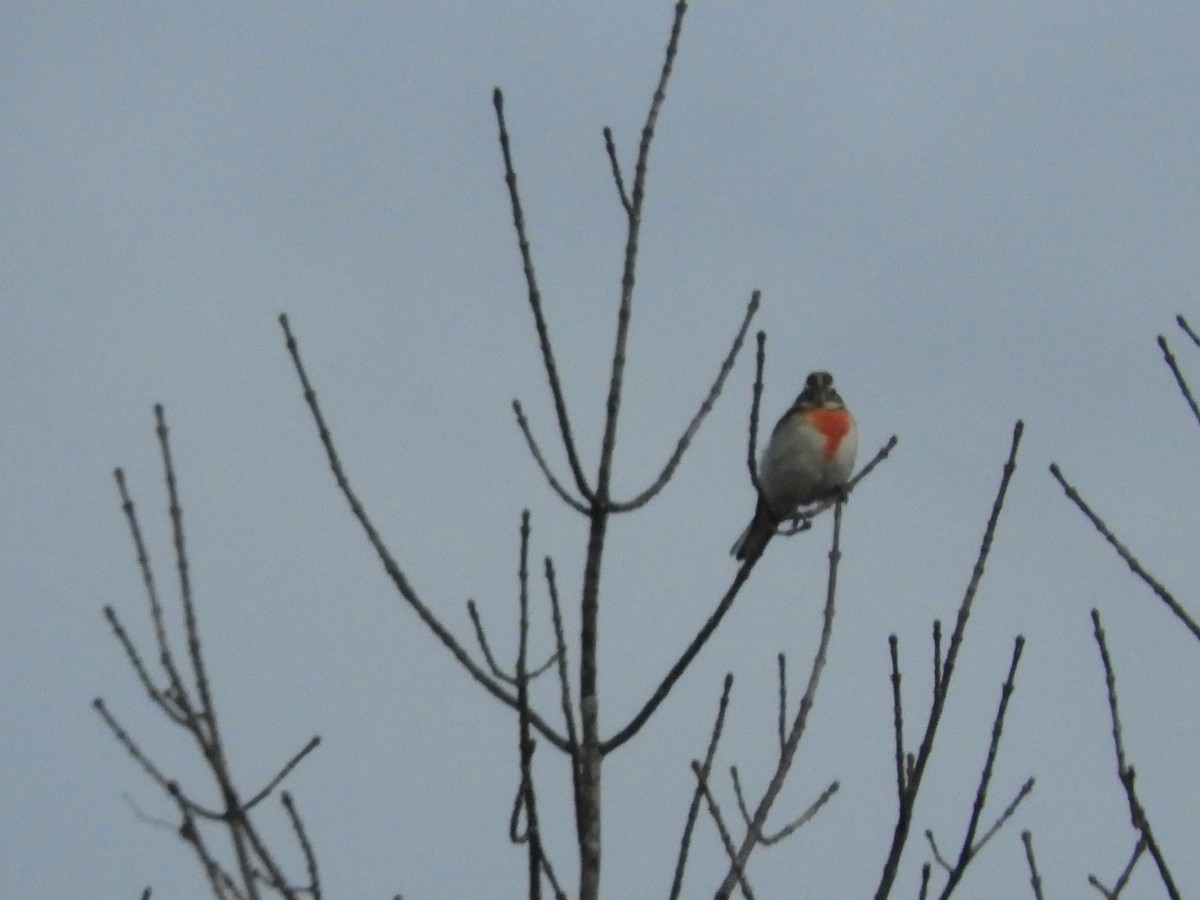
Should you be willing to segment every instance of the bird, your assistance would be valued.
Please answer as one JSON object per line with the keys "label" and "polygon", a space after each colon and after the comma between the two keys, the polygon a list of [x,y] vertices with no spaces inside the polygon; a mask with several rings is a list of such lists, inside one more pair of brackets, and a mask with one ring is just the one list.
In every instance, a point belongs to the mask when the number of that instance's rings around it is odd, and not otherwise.
{"label": "bird", "polygon": [[857,425],[834,386],[832,375],[824,371],[813,371],[807,377],[803,390],[775,426],[763,452],[758,474],[759,497],[753,518],[730,552],[739,561],[760,556],[779,524],[793,515],[799,507],[835,497],[848,480],[853,469],[857,448]]}

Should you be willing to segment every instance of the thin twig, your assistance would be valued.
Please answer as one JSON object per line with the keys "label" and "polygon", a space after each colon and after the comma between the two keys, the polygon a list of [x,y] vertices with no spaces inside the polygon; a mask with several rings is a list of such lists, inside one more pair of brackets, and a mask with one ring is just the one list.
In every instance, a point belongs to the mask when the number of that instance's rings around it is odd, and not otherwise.
{"label": "thin twig", "polygon": [[[169,709],[163,709],[175,721],[180,724],[191,712],[183,681],[179,671],[175,664],[165,624],[163,608],[159,598],[154,576],[136,513],[135,506],[128,491],[123,470],[116,467],[114,474],[121,500],[121,507],[126,519],[134,544],[137,561],[147,595],[160,661],[168,677],[170,692],[181,706],[180,715]],[[139,671],[139,677],[155,699],[159,702],[148,675]]]}
{"label": "thin twig", "polygon": [[496,112],[499,136],[505,171],[505,181],[508,188],[513,218],[528,291],[528,299],[534,318],[542,356],[553,398],[564,448],[580,495],[591,501],[594,495],[586,480],[578,455],[544,314],[542,301],[535,274],[512,157],[509,137],[504,116],[503,94],[497,87],[493,93],[493,104]]}
{"label": "thin twig", "polygon": [[165,691],[161,691],[153,684],[151,677],[141,656],[118,617],[112,606],[105,606],[103,612],[116,638],[121,645],[140,682],[150,698],[169,718],[177,724],[186,726],[189,720],[188,715],[174,699],[177,695],[169,688]]}
{"label": "thin twig", "polygon": [[1015,800],[988,833],[976,845],[975,836],[983,810],[1001,737],[1008,704],[1014,689],[1015,675],[1024,646],[1024,637],[1019,634],[1015,640],[1009,673],[1003,685],[984,766],[982,770],[967,827],[957,861],[941,894],[942,900],[946,900],[965,874],[967,866],[991,836],[995,833],[1033,786],[1032,778],[1027,782]]}
{"label": "thin twig", "polygon": [[1013,799],[973,847],[972,856],[976,855],[983,847],[1003,826],[1015,812],[1017,808],[1032,791],[1036,783],[1035,778],[1030,777],[1022,785]]}
{"label": "thin twig", "polygon": [[572,496],[552,472],[533,435],[530,424],[525,416],[519,400],[513,399],[512,405],[520,429],[525,438],[529,449],[539,467],[550,486],[567,505],[579,513],[586,515],[588,511],[588,507]]}
{"label": "thin twig", "polygon": [[642,507],[662,490],[675,472],[682,458],[705,418],[712,409],[733,367],[751,321],[759,306],[760,292],[755,290],[752,295],[740,327],[730,348],[708,393],[677,443],[676,447],[660,474],[649,487],[628,502],[611,501],[608,508],[615,512],[628,512]]}
{"label": "thin twig", "polygon": [[640,709],[627,724],[608,739],[602,742],[600,748],[602,754],[611,753],[635,735],[669,694],[678,680],[718,626],[731,607],[740,590],[745,583],[756,560],[750,559],[740,567],[731,584],[710,616]]}
{"label": "thin twig", "polygon": [[119,723],[109,710],[103,699],[98,697],[93,700],[92,705],[117,740],[153,781],[163,790],[170,793],[173,781],[166,776],[141,749],[129,734]]}
{"label": "thin twig", "polygon": [[[504,671],[497,663],[491,651],[477,606],[473,600],[468,600],[467,605],[469,618],[471,619],[478,643],[493,676],[499,680],[515,686],[517,682],[517,677]],[[552,654],[548,659],[539,666],[528,673],[529,680],[533,681],[550,669],[557,660],[556,654]]]}
{"label": "thin twig", "polygon": [[749,827],[751,823],[751,817],[745,799],[736,765],[731,765],[730,769],[731,779],[734,789],[737,804],[745,826]]}
{"label": "thin twig", "polygon": [[1121,725],[1119,718],[1115,676],[1098,610],[1092,609],[1092,616],[1095,639],[1099,647],[1104,671],[1112,724],[1112,729],[1119,779],[1125,791],[1133,827],[1141,833],[1147,849],[1156,863],[1163,884],[1172,900],[1179,900],[1180,895],[1161,851],[1154,837],[1148,817],[1137,795],[1135,787],[1135,771],[1127,761],[1123,744]]}
{"label": "thin twig", "polygon": [[1041,877],[1037,868],[1032,841],[1032,833],[1028,830],[1023,830],[1021,837],[1025,849],[1026,857],[1030,873],[1030,882],[1034,895],[1035,900],[1044,900]]}
{"label": "thin twig", "polygon": [[948,873],[952,873],[954,867],[945,859],[941,853],[932,830],[926,828],[925,836],[929,844],[935,861],[940,866]]}
{"label": "thin twig", "polygon": [[[303,364],[296,339],[293,335],[286,315],[281,315],[279,320],[285,335],[287,347],[302,387],[304,397],[315,422],[326,457],[339,488],[397,590],[422,621],[471,676],[491,694],[510,708],[517,710],[518,700],[474,661],[458,641],[418,596],[382,539],[350,483],[342,465],[316,395]],[[558,749],[565,751],[569,748],[566,739],[530,709],[530,723]]]}
{"label": "thin twig", "polygon": [[314,736],[304,747],[295,754],[267,784],[264,788],[242,806],[242,812],[246,813],[269,795],[300,762],[306,756],[317,748],[321,741],[320,736]]}
{"label": "thin twig", "polygon": [[288,815],[304,857],[308,879],[308,886],[307,891],[314,900],[320,900],[322,895],[316,859],[304,825],[293,800],[289,792],[284,791],[281,796],[282,803]]}
{"label": "thin twig", "polygon": [[620,201],[627,216],[632,213],[631,204],[626,189],[611,128],[604,126],[603,133],[607,154]]}
{"label": "thin twig", "polygon": [[1200,408],[1195,400],[1174,356],[1169,349],[1166,339],[1160,334],[1157,341],[1165,360],[1173,375],[1181,392],[1198,422],[1200,422]]}
{"label": "thin twig", "polygon": [[[700,803],[703,795],[702,782],[698,781],[686,818],[670,894],[670,900],[679,900],[684,874]],[[710,774],[718,743],[722,734],[733,681],[732,673],[728,673],[725,677],[717,714],[710,736],[709,742],[701,769],[705,779]]]}
{"label": "thin twig", "polygon": [[774,773],[750,820],[745,837],[738,849],[737,858],[716,894],[717,900],[726,900],[735,888],[734,875],[738,869],[744,869],[753,850],[763,841],[766,820],[783,786],[806,728],[808,717],[815,702],[816,692],[825,663],[832,634],[838,571],[841,557],[840,538],[843,505],[839,502],[835,507],[828,567],[826,598],[822,616],[822,631],[804,692]]}
{"label": "thin twig", "polygon": [[935,693],[940,689],[942,678],[943,657],[942,656],[942,624],[940,619],[935,619],[933,623],[932,639],[934,655],[933,656],[933,686]]}
{"label": "thin twig", "polygon": [[778,656],[779,695],[778,712],[778,737],[781,753],[786,744],[787,700],[786,655],[781,652]]}
{"label": "thin twig", "polygon": [[801,815],[771,835],[760,835],[760,842],[765,846],[771,846],[780,842],[789,836],[812,819],[840,788],[840,783],[834,780]]}
{"label": "thin twig", "polygon": [[922,865],[921,874],[921,880],[918,897],[918,900],[926,900],[931,874],[931,865],[927,862]]}
{"label": "thin twig", "polygon": [[197,739],[210,744],[215,752],[222,754],[220,736],[200,644],[199,630],[191,586],[183,523],[183,514],[179,498],[177,482],[170,448],[169,437],[163,406],[156,403],[155,412],[158,435],[169,501],[169,512],[179,580],[181,605],[184,612],[186,638],[196,686],[199,696],[199,710],[195,721],[197,728]]}
{"label": "thin twig", "polygon": [[892,671],[891,678],[893,698],[893,723],[898,803],[903,804],[905,793],[905,777],[902,703],[901,684],[898,656],[898,637],[893,633],[888,637]]}
{"label": "thin twig", "polygon": [[[671,691],[677,681],[723,619],[746,580],[758,557],[754,557],[743,562],[733,582],[710,617],[660,683],[642,708],[623,728],[601,744],[601,753],[606,754],[614,750],[638,732]],[[894,435],[851,483],[857,483],[886,458],[898,441]]]}
{"label": "thin twig", "polygon": [[1140,834],[1132,854],[1114,886],[1111,890],[1105,888],[1093,874],[1088,875],[1088,882],[1110,900],[1115,900],[1131,878],[1134,867],[1146,850],[1146,839],[1144,835]]}
{"label": "thin twig", "polygon": [[1177,325],[1182,329],[1197,347],[1200,347],[1200,337],[1196,334],[1182,315],[1177,315],[1176,320]]}
{"label": "thin twig", "polygon": [[817,516],[832,508],[839,502],[846,502],[854,489],[877,466],[888,457],[898,443],[898,437],[893,434],[869,462],[841,488],[832,492],[824,499],[820,500],[808,507],[795,513],[792,520],[794,524],[788,528],[779,527],[775,533],[783,536],[790,536],[804,532],[810,529],[813,521]]}
{"label": "thin twig", "polygon": [[1114,549],[1134,574],[1138,576],[1167,606],[1198,640],[1200,640],[1200,627],[1175,599],[1167,589],[1150,574],[1082,498],[1078,492],[1065,478],[1056,464],[1051,464],[1050,472],[1059,483],[1068,497],[1084,514],[1097,530]]}
{"label": "thin twig", "polygon": [[761,399],[763,391],[763,380],[765,364],[765,355],[766,333],[760,329],[756,336],[757,347],[756,356],[756,374],[752,389],[752,399],[749,426],[747,465],[752,484],[758,497],[762,497],[762,490],[758,477],[757,440],[760,418]]}
{"label": "thin twig", "polygon": [[582,839],[582,827],[578,817],[581,808],[579,795],[581,770],[578,735],[570,685],[566,644],[553,560],[548,555],[544,560],[544,571],[548,589],[556,648],[555,658],[559,675],[560,701],[566,730],[567,746],[566,752],[571,766],[574,803],[578,836]]}
{"label": "thin twig", "polygon": [[[530,514],[527,508],[521,516],[518,580],[519,636],[515,675],[518,703],[518,740],[520,783],[510,829],[510,838],[517,843],[526,843],[528,851],[528,900],[541,900],[541,880],[544,856],[541,840],[532,767],[532,761],[536,746],[530,732],[530,707],[528,689],[530,679],[527,670],[528,630],[528,557],[530,530]],[[519,815],[524,810],[526,829],[520,834],[517,825]]]}
{"label": "thin twig", "polygon": [[640,233],[649,157],[657,120],[664,101],[666,88],[677,54],[683,20],[687,7],[685,0],[679,0],[676,6],[663,64],[642,131],[631,190],[621,287],[621,294],[617,317],[617,328],[613,351],[599,466],[594,497],[608,503],[612,459],[614,454],[623,383],[628,333],[631,316]]}
{"label": "thin twig", "polygon": [[982,579],[1010,482],[1016,468],[1016,458],[1023,432],[1023,424],[1019,419],[1014,427],[1008,459],[1004,465],[1001,479],[971,576],[958,610],[956,622],[942,667],[942,674],[934,694],[928,721],[920,746],[906,775],[906,786],[904,798],[900,806],[891,844],[875,896],[876,900],[888,897],[894,882],[911,825],[913,809],[948,694],[955,666],[975,596]]}
{"label": "thin twig", "polygon": [[699,762],[694,760],[692,764],[693,771],[697,778],[700,789],[707,803],[709,811],[716,825],[723,845],[729,857],[733,876],[746,899],[751,900],[754,896],[746,878],[744,867],[740,864],[737,852],[728,829]]}

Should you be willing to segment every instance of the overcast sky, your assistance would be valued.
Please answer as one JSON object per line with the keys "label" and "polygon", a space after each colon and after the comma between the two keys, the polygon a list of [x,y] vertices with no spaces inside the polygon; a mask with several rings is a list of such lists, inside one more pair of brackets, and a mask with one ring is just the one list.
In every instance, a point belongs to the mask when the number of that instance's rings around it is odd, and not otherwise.
{"label": "overcast sky", "polygon": [[[523,895],[523,856],[505,837],[516,777],[515,721],[469,679],[397,596],[337,492],[282,344],[276,315],[288,311],[353,482],[417,592],[469,644],[466,599],[477,599],[497,652],[513,656],[519,512],[532,510],[534,559],[555,557],[573,635],[587,525],[547,489],[512,420],[511,399],[520,397],[555,469],[566,473],[527,303],[495,134],[491,89],[503,87],[535,261],[585,467],[596,467],[625,232],[600,133],[609,124],[628,168],[666,42],[671,4],[634,1],[589,6],[538,4],[4,4],[0,20],[0,771],[0,896],[203,897],[199,869],[172,831],[138,819],[174,813],[89,708],[99,694],[163,767],[206,801],[215,797],[189,742],[151,708],[100,613],[111,604],[152,659],[145,600],[110,470],[125,466],[161,583],[170,595],[173,567],[151,406],[167,406],[204,643],[234,770],[250,794],[314,733],[324,743],[288,780],[315,843],[328,897],[482,898]],[[754,288],[764,293],[756,326],[769,332],[764,418],[774,421],[814,368],[830,369],[859,423],[863,460],[895,432],[901,443],[847,506],[834,641],[808,734],[773,821],[786,822],[837,778],[842,789],[817,818],[782,846],[758,851],[748,872],[759,897],[857,897],[874,890],[896,816],[887,635],[900,636],[909,742],[916,743],[929,698],[932,619],[951,620],[971,569],[1017,418],[1027,434],[923,791],[896,895],[915,897],[928,827],[948,854],[960,844],[1015,635],[1028,638],[984,819],[990,823],[1029,775],[1038,787],[974,865],[963,890],[983,900],[1031,896],[1019,832],[1031,829],[1048,897],[1087,897],[1089,872],[1111,884],[1135,843],[1114,765],[1104,683],[1087,611],[1105,616],[1141,796],[1184,896],[1200,895],[1195,839],[1200,807],[1200,646],[1103,544],[1046,473],[1054,460],[1184,603],[1196,595],[1196,427],[1154,343],[1166,332],[1197,379],[1200,361],[1172,325],[1177,312],[1200,324],[1195,292],[1200,279],[1200,8],[1184,3],[1013,3],[699,4],[689,14],[652,155],[614,493],[630,497],[653,479],[713,378]],[[789,653],[795,699],[818,638],[830,522],[771,546],[723,626],[647,729],[605,764],[604,896],[665,897],[684,816],[725,672],[736,681],[718,770],[736,763],[756,796],[774,763],[776,653]],[[607,735],[624,725],[717,602],[736,570],[726,551],[754,508],[744,460],[753,359],[750,347],[669,488],[645,511],[612,522],[601,613],[601,724]],[[563,759],[543,744],[537,768],[550,854],[573,885],[575,853]],[[685,896],[710,896],[724,868],[708,819],[701,821]],[[281,847],[290,839],[274,800],[259,815]],[[1162,896],[1144,860],[1129,896]],[[538,620],[535,656],[550,649],[549,624]],[[736,808],[725,774],[714,781],[727,812]],[[555,722],[556,696],[547,683],[537,700]]]}

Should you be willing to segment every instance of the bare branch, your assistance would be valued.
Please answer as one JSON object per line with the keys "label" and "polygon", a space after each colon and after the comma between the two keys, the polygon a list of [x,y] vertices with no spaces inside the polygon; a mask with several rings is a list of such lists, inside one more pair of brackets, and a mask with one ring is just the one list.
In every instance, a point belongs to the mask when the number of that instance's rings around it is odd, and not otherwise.
{"label": "bare branch", "polygon": [[1019,635],[1015,640],[1009,673],[1002,687],[1000,700],[994,722],[986,759],[980,778],[969,821],[957,861],[941,894],[943,900],[949,896],[965,874],[967,866],[993,834],[998,830],[1033,787],[1033,780],[1029,779],[1005,812],[979,842],[975,844],[975,836],[983,810],[1002,733],[1006,710],[1014,688],[1015,675],[1024,646],[1024,637]]}
{"label": "bare branch", "polygon": [[759,835],[759,841],[765,846],[771,846],[780,842],[789,836],[812,819],[840,788],[839,782],[834,780],[801,815],[771,835]]}
{"label": "bare branch", "polygon": [[787,690],[786,667],[786,656],[782,652],[778,654],[779,695],[778,712],[778,735],[781,753],[786,745],[787,727]]}
{"label": "bare branch", "polygon": [[723,387],[725,381],[732,370],[750,323],[759,306],[760,292],[755,290],[747,307],[746,313],[728,354],[723,361],[716,378],[703,402],[679,440],[674,451],[658,477],[649,487],[630,501],[610,503],[609,508],[615,512],[628,512],[642,507],[663,489],[672,476],[703,421],[713,407]]}
{"label": "bare branch", "polygon": [[916,756],[906,775],[906,787],[894,830],[892,842],[875,896],[877,900],[882,900],[889,895],[897,873],[901,856],[911,827],[912,813],[950,686],[958,653],[962,643],[973,602],[984,572],[986,562],[990,552],[1009,485],[1016,468],[1016,458],[1023,432],[1023,424],[1019,419],[1014,426],[1009,456],[1003,468],[1001,480],[984,533],[971,577],[958,610],[956,623],[941,670],[942,674],[935,692],[924,735]]}
{"label": "bare branch", "polygon": [[1147,848],[1145,835],[1140,834],[1132,854],[1112,890],[1105,888],[1094,875],[1088,875],[1088,882],[1110,900],[1117,900],[1118,896],[1127,884],[1132,875],[1133,869]]}
{"label": "bare branch", "polygon": [[1032,836],[1030,830],[1024,830],[1021,836],[1025,850],[1027,862],[1030,872],[1030,882],[1034,895],[1035,900],[1044,900],[1044,896],[1042,890],[1042,881],[1038,871],[1034,854],[1032,840]]}
{"label": "bare branch", "polygon": [[1031,777],[1024,782],[1011,802],[976,844],[973,850],[973,855],[977,855],[982,848],[1002,827],[1015,812],[1020,803],[1031,793],[1036,783],[1035,778]]}
{"label": "bare branch", "polygon": [[943,857],[937,844],[932,830],[928,829],[925,832],[925,836],[930,846],[935,862],[940,866],[948,873],[953,873],[953,866]]}
{"label": "bare branch", "polygon": [[931,874],[931,865],[927,862],[923,864],[921,872],[921,882],[918,896],[919,900],[926,900]]}
{"label": "bare branch", "polygon": [[740,590],[748,578],[756,559],[748,559],[739,569],[733,581],[714,611],[667,673],[638,713],[621,729],[607,740],[602,742],[600,749],[602,754],[611,753],[635,735],[666,698],[684,672],[718,626],[731,607]]}
{"label": "bare branch", "polygon": [[282,803],[288,815],[304,857],[308,876],[308,884],[307,891],[314,900],[321,900],[322,894],[315,855],[302,820],[289,792],[284,791],[281,796]]}
{"label": "bare branch", "polygon": [[517,183],[517,179],[511,153],[509,137],[504,116],[503,94],[497,87],[493,93],[493,104],[496,112],[500,142],[505,170],[505,181],[509,191],[511,206],[528,292],[528,297],[535,324],[547,377],[553,398],[560,429],[560,434],[579,493],[590,501],[595,497],[588,484],[579,459],[543,310],[540,292],[537,284]]}
{"label": "bare branch", "polygon": [[[703,794],[703,782],[698,781],[687,815],[683,832],[669,900],[678,900],[682,887],[682,882],[700,802]],[[714,723],[704,761],[701,765],[701,771],[705,780],[711,772],[717,746],[723,731],[724,722],[733,681],[732,673],[726,675],[716,718]]]}
{"label": "bare branch", "polygon": [[1119,719],[1115,675],[1098,611],[1093,609],[1091,613],[1095,638],[1099,648],[1104,669],[1112,724],[1112,729],[1119,779],[1125,791],[1133,827],[1140,832],[1148,850],[1155,862],[1161,879],[1170,897],[1174,900],[1179,900],[1180,895],[1161,851],[1154,837],[1149,820],[1137,795],[1135,787],[1135,770],[1127,762],[1122,737],[1121,724]]}
{"label": "bare branch", "polygon": [[732,838],[715,799],[707,782],[706,775],[702,769],[699,762],[694,760],[692,764],[692,768],[717,828],[723,845],[731,861],[731,871],[746,900],[753,900],[754,895],[748,883],[743,867],[739,861],[738,854],[733,844]]}
{"label": "bare branch", "polygon": [[904,760],[905,756],[904,746],[901,683],[898,656],[898,637],[893,633],[888,638],[892,670],[891,678],[893,697],[893,723],[898,803],[903,804],[905,795],[906,777]]}
{"label": "bare branch", "polygon": [[164,713],[169,719],[177,724],[187,726],[188,714],[184,711],[183,706],[176,698],[176,694],[171,688],[161,691],[154,685],[139,652],[121,623],[114,609],[110,606],[104,606],[104,614],[116,638],[121,645],[140,682],[150,698]]}
{"label": "bare branch", "polygon": [[[600,735],[598,684],[598,632],[600,572],[608,524],[612,467],[621,401],[627,339],[630,322],[648,158],[657,117],[665,96],[665,89],[677,51],[686,2],[678,0],[662,68],[643,130],[631,192],[618,314],[595,490],[580,490],[590,501],[591,510],[580,606],[579,706],[581,739],[577,754],[577,824],[579,828],[579,896],[592,900],[599,895],[602,839],[600,817],[601,761],[605,751]],[[640,722],[628,732],[629,736],[642,727]],[[667,693],[669,683],[653,706]]]}
{"label": "bare branch", "polygon": [[1200,627],[1175,599],[1167,589],[1150,574],[1082,498],[1078,492],[1065,478],[1056,464],[1051,464],[1050,472],[1064,490],[1067,496],[1091,522],[1096,529],[1114,549],[1134,574],[1138,576],[1157,595],[1196,638],[1200,640]]}
{"label": "bare branch", "polygon": [[[829,557],[826,598],[822,621],[822,631],[805,689],[775,770],[765,791],[749,822],[746,834],[738,850],[736,860],[715,895],[720,900],[730,897],[734,888],[736,871],[744,868],[755,847],[762,843],[766,820],[783,786],[806,728],[807,719],[815,701],[816,692],[825,663],[832,632],[838,571],[841,556],[840,539],[842,504],[838,503],[834,509],[834,519]],[[801,816],[800,821],[807,821],[806,816]],[[818,803],[813,812],[820,808]]]}
{"label": "bare branch", "polygon": [[626,189],[611,128],[604,126],[603,133],[607,154],[620,201],[627,216],[632,214],[631,204]]}
{"label": "bare branch", "polygon": [[630,322],[646,180],[650,150],[658,117],[665,98],[665,91],[677,53],[683,20],[687,7],[686,0],[679,0],[676,6],[663,64],[642,131],[631,194],[618,315],[612,362],[595,496],[607,503],[622,391],[628,332]]}
{"label": "bare branch", "polygon": [[184,612],[186,637],[196,686],[199,696],[199,715],[193,719],[197,727],[197,738],[205,737],[220,754],[220,738],[207,675],[201,650],[199,632],[191,588],[183,525],[183,517],[169,442],[169,433],[162,404],[156,404],[155,411],[159,441],[169,499],[169,512],[179,580],[181,604]]}
{"label": "bare branch", "polygon": [[942,669],[943,665],[942,648],[942,629],[940,619],[935,619],[933,623],[933,632],[932,637],[934,654],[933,663],[933,686],[935,692],[939,690],[942,682]]}
{"label": "bare branch", "polygon": [[[304,398],[312,414],[329,464],[339,488],[397,590],[422,621],[470,675],[492,695],[516,711],[518,700],[475,662],[456,639],[419,597],[394,559],[348,480],[301,358],[297,342],[291,331],[286,315],[281,315],[279,320],[285,335],[287,347],[303,389]],[[530,721],[539,732],[558,749],[565,751],[569,748],[566,739],[530,709]]]}
{"label": "bare branch", "polygon": [[241,809],[242,813],[247,813],[255,806],[269,795],[300,762],[306,756],[317,748],[321,741],[320,736],[314,736],[307,744],[292,757],[259,793],[244,804]]}
{"label": "bare branch", "polygon": [[1197,347],[1200,347],[1200,339],[1189,325],[1185,318],[1181,315],[1177,315],[1176,320],[1177,325],[1182,329]]}
{"label": "bare branch", "polygon": [[[128,491],[123,470],[116,467],[114,474],[121,500],[121,507],[126,519],[134,544],[138,564],[146,591],[161,664],[168,677],[170,691],[183,708],[178,712],[162,706],[161,698],[154,688],[146,670],[135,662],[135,667],[142,683],[172,720],[180,723],[190,712],[187,695],[182,678],[175,664],[165,624],[163,610],[158,594],[149,558],[142,535],[134,504]],[[130,641],[127,651],[133,646]]]}
{"label": "bare branch", "polygon": [[[482,623],[480,614],[474,600],[467,600],[468,614],[473,626],[477,641],[493,676],[499,680],[515,686],[518,680],[516,676],[508,673],[501,669],[493,655]],[[528,680],[533,681],[550,669],[557,662],[557,653],[552,653],[548,659],[535,669],[528,673]]]}
{"label": "bare branch", "polygon": [[474,600],[468,599],[467,604],[468,615],[473,625],[479,647],[492,674],[496,678],[509,684],[516,684],[516,678],[501,670],[492,653]]}
{"label": "bare branch", "polygon": [[171,793],[174,782],[165,775],[141,749],[129,734],[118,722],[108,709],[103,699],[98,697],[93,700],[93,706],[118,741],[145,772],[157,785],[167,793]]}
{"label": "bare branch", "polygon": [[[540,900],[542,871],[553,872],[542,846],[532,767],[532,761],[536,746],[530,731],[530,706],[528,692],[530,678],[527,668],[528,632],[528,556],[530,529],[530,515],[527,508],[521,518],[518,580],[519,630],[518,651],[515,670],[519,720],[518,739],[520,783],[510,829],[510,837],[514,842],[527,844],[528,850],[528,870],[529,900]],[[526,827],[523,833],[518,830],[519,813],[524,810]]]}
{"label": "bare branch", "polygon": [[1174,356],[1169,349],[1166,339],[1160,334],[1157,340],[1165,361],[1174,376],[1178,386],[1199,424],[1200,422],[1200,409],[1182,373]]}
{"label": "bare branch", "polygon": [[762,496],[762,490],[758,479],[757,440],[760,418],[761,397],[763,390],[763,379],[765,364],[765,354],[766,334],[761,329],[756,336],[757,347],[756,358],[756,375],[752,390],[752,402],[750,415],[747,460],[748,471],[757,496]]}
{"label": "bare branch", "polygon": [[551,471],[534,437],[529,423],[524,414],[520,402],[514,399],[512,403],[519,427],[525,438],[530,451],[547,481],[563,502],[576,511],[584,515],[588,514],[588,507],[571,495]]}

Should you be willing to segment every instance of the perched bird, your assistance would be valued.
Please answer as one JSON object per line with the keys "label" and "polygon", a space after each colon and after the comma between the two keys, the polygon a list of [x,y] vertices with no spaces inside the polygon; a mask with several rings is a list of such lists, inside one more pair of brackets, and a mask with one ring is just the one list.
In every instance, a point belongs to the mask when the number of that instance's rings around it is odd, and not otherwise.
{"label": "perched bird", "polygon": [[754,518],[730,552],[740,561],[761,554],[781,522],[795,514],[796,508],[832,497],[847,482],[853,468],[857,446],[857,429],[854,420],[834,387],[832,375],[817,370],[808,375],[803,390],[776,425],[763,452],[758,474],[760,493]]}

